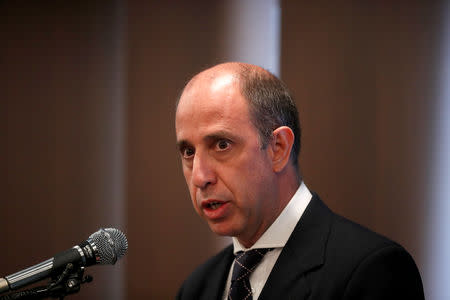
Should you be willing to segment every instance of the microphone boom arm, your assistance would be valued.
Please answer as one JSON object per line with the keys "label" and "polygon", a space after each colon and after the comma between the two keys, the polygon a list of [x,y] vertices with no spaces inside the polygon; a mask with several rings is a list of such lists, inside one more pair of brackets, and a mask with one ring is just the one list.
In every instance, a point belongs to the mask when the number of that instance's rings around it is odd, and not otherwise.
{"label": "microphone boom arm", "polygon": [[56,277],[46,287],[42,286],[8,294],[4,296],[0,296],[0,300],[25,299],[35,299],[56,298],[63,299],[68,295],[80,292],[81,284],[91,282],[93,278],[89,275],[86,275],[83,279],[84,267],[75,265],[71,263],[68,263],[62,273]]}

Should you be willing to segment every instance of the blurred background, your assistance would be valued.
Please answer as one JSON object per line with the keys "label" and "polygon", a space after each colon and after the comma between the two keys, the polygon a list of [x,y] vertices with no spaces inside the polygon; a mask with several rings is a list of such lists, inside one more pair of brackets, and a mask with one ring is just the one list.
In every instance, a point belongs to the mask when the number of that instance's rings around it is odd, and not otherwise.
{"label": "blurred background", "polygon": [[299,108],[303,132],[300,162],[305,181],[333,210],[402,244],[413,256],[421,272],[427,299],[450,299],[450,203],[450,7],[447,1],[296,1],[292,0],[154,1],[122,0],[60,1],[2,0],[0,4],[0,68],[1,138],[0,257],[0,278],[42,261],[82,241],[101,227],[115,227],[125,231],[129,241],[128,254],[114,266],[97,266],[86,269],[95,279],[71,299],[173,299],[180,284],[195,267],[229,242],[227,238],[217,238],[194,212],[182,174],[175,143],[174,118],[175,100],[187,80],[202,69],[224,61],[237,60],[261,65],[281,77],[292,90]]}

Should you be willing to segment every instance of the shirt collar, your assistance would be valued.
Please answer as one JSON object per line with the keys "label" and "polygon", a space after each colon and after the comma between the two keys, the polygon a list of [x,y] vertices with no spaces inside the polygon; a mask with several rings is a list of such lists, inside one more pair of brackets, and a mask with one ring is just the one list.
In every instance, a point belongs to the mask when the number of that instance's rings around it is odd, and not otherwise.
{"label": "shirt collar", "polygon": [[236,237],[232,237],[234,248],[234,252],[235,254],[240,251],[245,251],[250,249],[263,248],[277,248],[284,247],[299,220],[310,201],[312,197],[312,195],[306,185],[302,182],[294,195],[278,217],[253,246],[248,249],[241,245],[241,244]]}

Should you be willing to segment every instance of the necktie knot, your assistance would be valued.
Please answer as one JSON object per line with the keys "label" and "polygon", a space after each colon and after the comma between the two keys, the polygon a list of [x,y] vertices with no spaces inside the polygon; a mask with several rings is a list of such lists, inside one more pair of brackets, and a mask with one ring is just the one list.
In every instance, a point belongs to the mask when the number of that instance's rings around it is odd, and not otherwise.
{"label": "necktie knot", "polygon": [[260,249],[254,249],[246,251],[241,251],[236,254],[235,261],[233,269],[232,276],[230,291],[228,299],[231,300],[239,300],[243,299],[250,300],[252,299],[252,293],[249,281],[249,278],[251,274],[260,262],[266,253],[273,249],[265,248]]}

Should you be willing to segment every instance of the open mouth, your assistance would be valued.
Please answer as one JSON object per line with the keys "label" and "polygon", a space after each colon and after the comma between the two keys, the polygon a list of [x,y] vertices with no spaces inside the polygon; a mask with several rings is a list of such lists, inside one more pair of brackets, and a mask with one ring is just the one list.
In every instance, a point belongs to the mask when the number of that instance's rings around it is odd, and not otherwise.
{"label": "open mouth", "polygon": [[214,210],[218,208],[222,205],[222,203],[216,202],[211,202],[207,204],[207,207]]}
{"label": "open mouth", "polygon": [[229,202],[227,201],[212,199],[208,199],[210,200],[203,201],[201,205],[202,205],[202,208],[204,216],[209,220],[215,220],[217,221],[222,220],[227,217],[230,213]]}
{"label": "open mouth", "polygon": [[203,203],[202,206],[205,209],[211,210],[215,210],[221,207],[225,202],[221,201],[217,201],[211,200],[213,201],[208,201]]}

